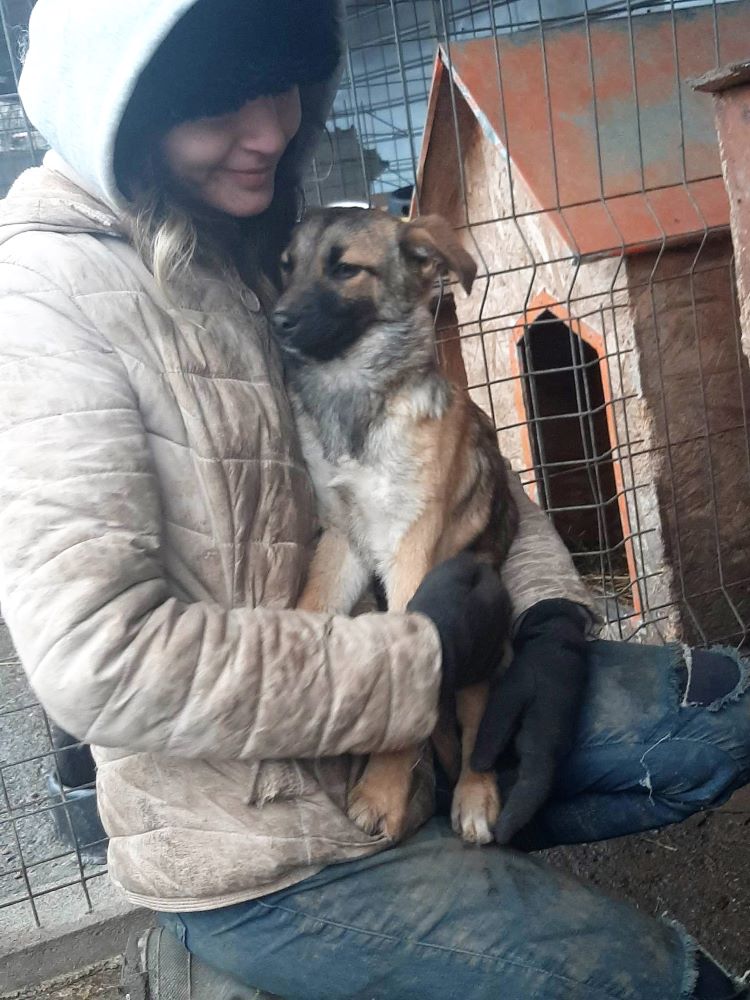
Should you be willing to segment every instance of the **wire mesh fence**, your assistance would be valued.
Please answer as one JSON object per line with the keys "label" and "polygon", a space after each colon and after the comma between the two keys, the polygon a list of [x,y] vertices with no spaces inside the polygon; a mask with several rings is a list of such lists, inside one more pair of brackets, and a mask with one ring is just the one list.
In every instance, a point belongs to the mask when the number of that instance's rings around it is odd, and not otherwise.
{"label": "wire mesh fence", "polygon": [[728,211],[710,102],[691,89],[690,78],[746,55],[749,11],[742,3],[606,3],[529,0],[502,3],[390,2],[351,5],[347,70],[331,121],[330,149],[324,145],[307,196],[318,203],[359,202],[448,216],[481,266],[472,296],[444,296],[437,320],[438,338],[452,359],[452,371],[494,419],[502,446],[535,498],[547,509],[601,603],[611,636],[636,639],[745,642],[749,617],[746,528],[748,517],[747,359],[741,349]]}
{"label": "wire mesh fence", "polygon": [[71,919],[93,908],[89,883],[105,873],[99,857],[103,844],[97,834],[86,836],[87,827],[79,815],[81,795],[86,794],[93,805],[89,790],[65,790],[58,770],[49,720],[32,696],[4,625],[0,619],[0,940],[24,929],[42,925],[52,919]]}
{"label": "wire mesh fence", "polygon": [[0,20],[2,24],[2,38],[0,42],[0,197],[4,197],[16,177],[26,168],[39,163],[46,146],[44,139],[31,126],[18,97],[17,86],[22,63],[28,21],[34,0],[3,0],[0,10]]}
{"label": "wire mesh fence", "polygon": [[[689,80],[750,52],[750,5],[742,2],[595,2],[591,0],[348,0],[346,20],[347,50],[341,87],[305,187],[308,204],[370,204],[402,215],[436,212],[451,220],[480,267],[470,296],[448,283],[435,291],[436,346],[446,369],[493,418],[502,448],[534,498],[548,511],[599,602],[608,636],[635,640],[746,643],[750,621],[750,372],[742,347],[727,203],[709,97],[695,94]],[[92,906],[104,868],[93,862],[91,844],[75,843],[71,801],[56,770],[49,724],[30,693],[6,633],[0,630],[0,929],[62,919],[49,898],[74,898],[76,908]],[[0,194],[25,166],[39,161],[45,145],[26,120],[15,93],[30,0],[0,0],[5,45],[0,82]]]}

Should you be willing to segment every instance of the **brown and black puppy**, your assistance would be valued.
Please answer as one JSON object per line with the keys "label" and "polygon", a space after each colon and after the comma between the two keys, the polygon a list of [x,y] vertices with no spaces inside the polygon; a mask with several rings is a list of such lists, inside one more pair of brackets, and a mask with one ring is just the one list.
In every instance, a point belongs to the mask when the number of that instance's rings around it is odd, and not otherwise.
{"label": "brown and black puppy", "polygon": [[[517,513],[507,488],[506,469],[491,422],[464,392],[449,382],[438,368],[429,298],[437,276],[454,272],[468,293],[477,267],[444,219],[429,215],[407,225],[376,210],[331,209],[312,212],[296,230],[282,261],[286,285],[274,314],[275,331],[286,356],[290,389],[305,453],[316,488],[324,530],[298,607],[310,610],[349,613],[375,576],[383,583],[389,609],[403,611],[427,572],[440,562],[470,547],[499,568],[516,531]],[[364,829],[398,839],[404,828],[411,773],[420,750],[408,747],[401,752],[373,754],[349,801],[349,816]],[[462,730],[461,765],[453,800],[453,826],[467,842],[488,843],[500,808],[494,776],[470,771],[468,762],[486,699],[485,685],[459,693],[457,711]],[[442,723],[434,741],[442,761],[450,766],[450,727]]]}

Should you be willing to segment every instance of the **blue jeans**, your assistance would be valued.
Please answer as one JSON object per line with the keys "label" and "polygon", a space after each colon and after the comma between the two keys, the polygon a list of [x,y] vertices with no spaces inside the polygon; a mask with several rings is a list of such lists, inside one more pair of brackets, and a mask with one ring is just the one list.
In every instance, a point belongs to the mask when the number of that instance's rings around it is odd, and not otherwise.
{"label": "blue jeans", "polygon": [[[693,996],[697,945],[681,928],[651,919],[522,853],[494,848],[467,849],[454,837],[445,819],[435,818],[404,844],[369,858],[330,867],[294,887],[247,903],[212,911],[161,917],[198,958],[246,983],[291,1000],[650,1000],[676,1000]],[[748,666],[733,655],[686,654],[678,647],[653,647],[596,641],[591,647],[591,677],[574,750],[560,769],[556,792],[533,830],[531,839],[547,844],[604,838],[666,825],[723,800],[750,778],[750,695],[746,694]]]}

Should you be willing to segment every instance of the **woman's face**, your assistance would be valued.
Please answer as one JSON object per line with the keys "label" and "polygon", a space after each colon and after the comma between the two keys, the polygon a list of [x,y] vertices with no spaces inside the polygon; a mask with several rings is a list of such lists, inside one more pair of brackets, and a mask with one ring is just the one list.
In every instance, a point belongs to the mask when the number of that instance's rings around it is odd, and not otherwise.
{"label": "woman's face", "polygon": [[218,117],[204,118],[178,125],[171,129],[162,140],[161,151],[171,175],[188,194],[209,207],[237,218],[248,217],[262,213],[268,208],[273,198],[276,168],[286,148],[300,127],[301,113],[299,90],[296,86],[284,94],[252,100],[238,110]]}

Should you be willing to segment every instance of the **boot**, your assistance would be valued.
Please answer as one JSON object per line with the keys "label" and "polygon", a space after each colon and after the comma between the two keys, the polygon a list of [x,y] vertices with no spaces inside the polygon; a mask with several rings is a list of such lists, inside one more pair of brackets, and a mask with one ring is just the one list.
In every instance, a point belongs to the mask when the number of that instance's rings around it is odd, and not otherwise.
{"label": "boot", "polygon": [[119,991],[125,1000],[281,1000],[270,994],[246,987],[229,976],[200,962],[186,950],[176,937],[163,928],[159,927],[148,930],[139,938],[131,935],[124,958]]}

